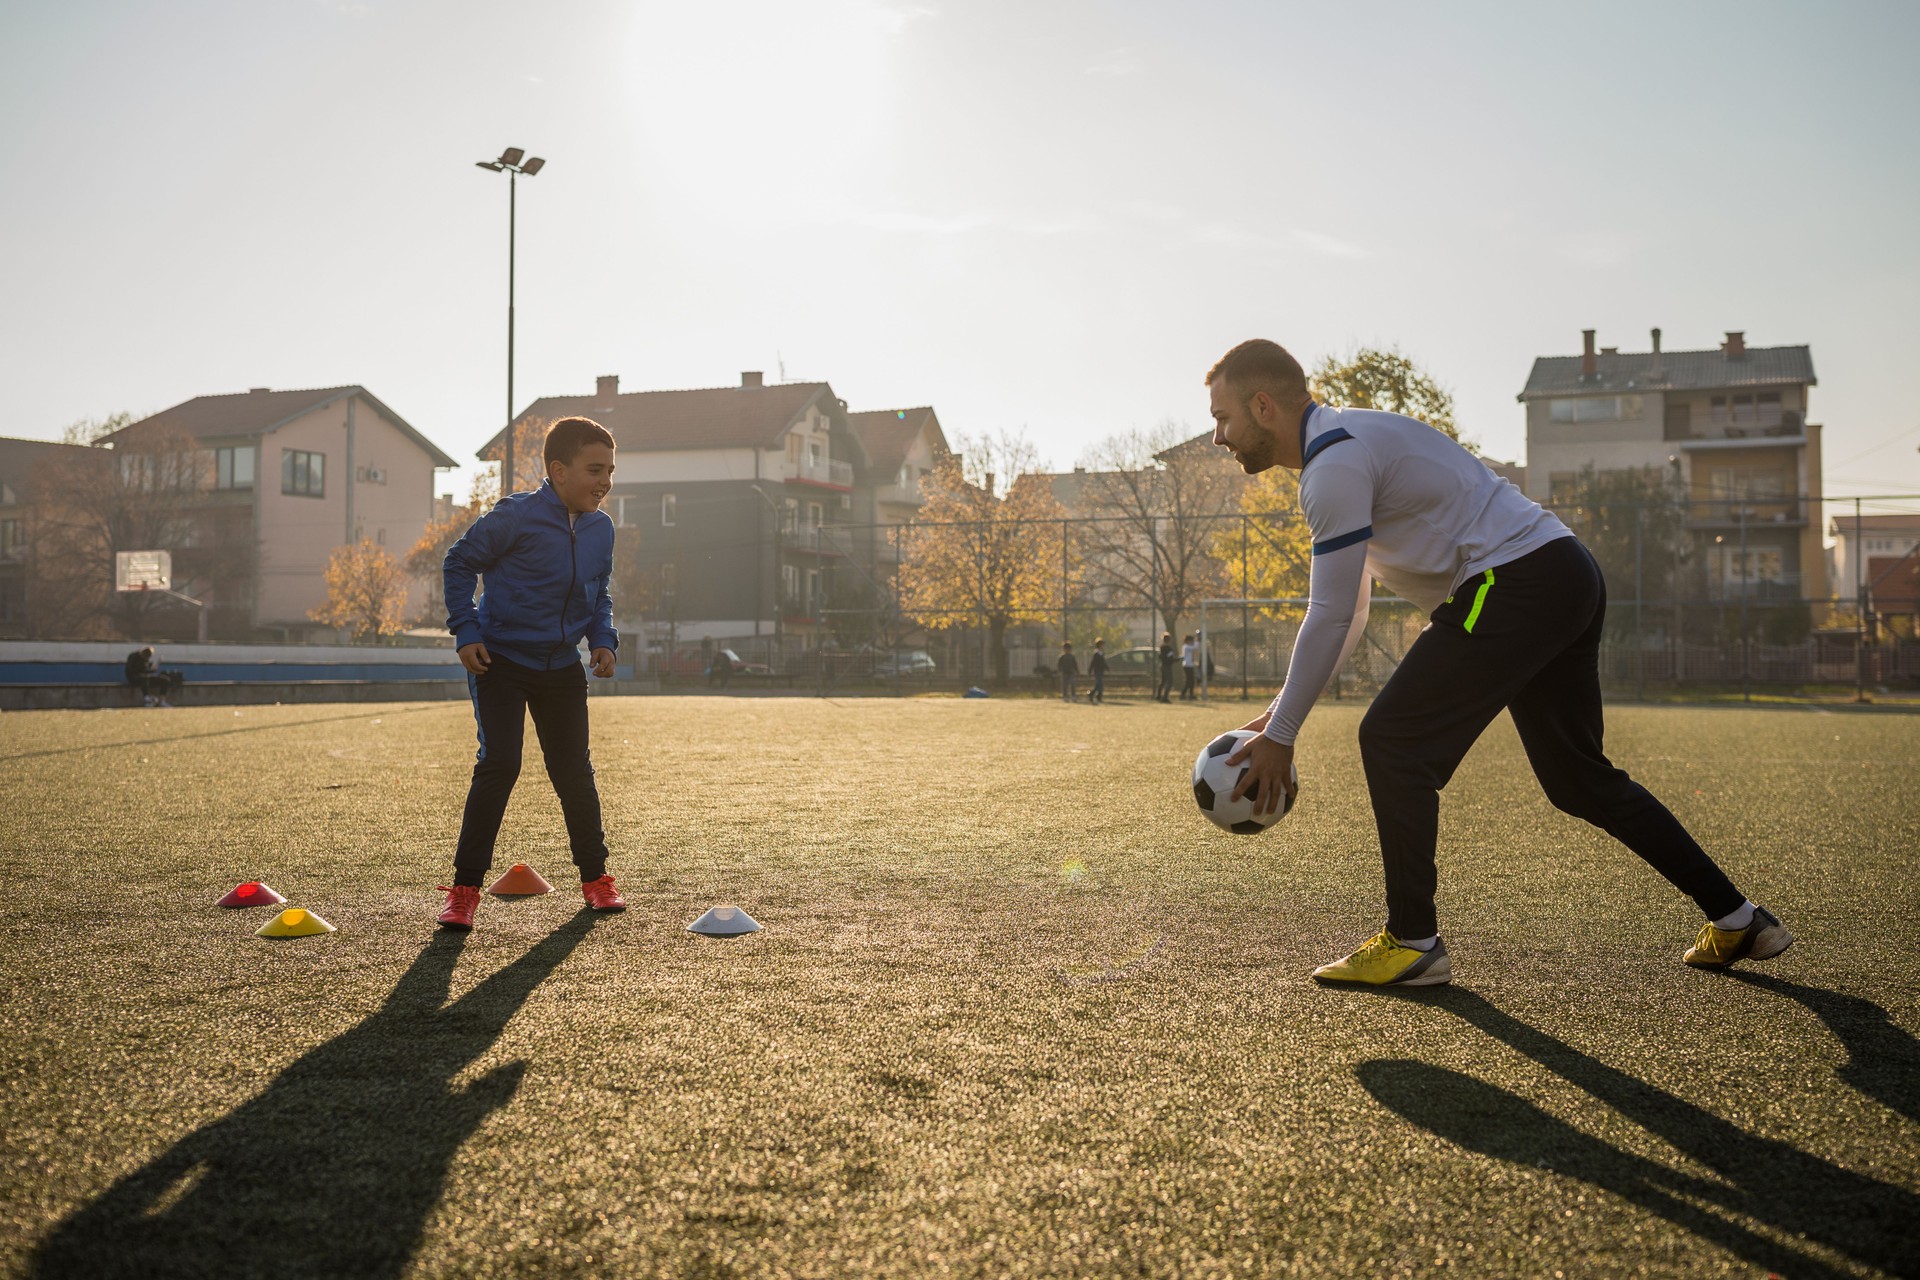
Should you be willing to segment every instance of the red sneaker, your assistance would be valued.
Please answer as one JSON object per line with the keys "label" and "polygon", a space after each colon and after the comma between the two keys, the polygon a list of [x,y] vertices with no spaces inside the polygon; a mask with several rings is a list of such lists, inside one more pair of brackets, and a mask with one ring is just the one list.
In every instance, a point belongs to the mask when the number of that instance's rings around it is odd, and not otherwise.
{"label": "red sneaker", "polygon": [[613,877],[604,873],[599,879],[582,883],[582,889],[587,905],[595,912],[618,912],[626,909],[626,903],[615,887]]}
{"label": "red sneaker", "polygon": [[459,931],[468,931],[472,929],[481,891],[478,886],[438,886],[448,894],[446,906],[436,919],[442,927]]}

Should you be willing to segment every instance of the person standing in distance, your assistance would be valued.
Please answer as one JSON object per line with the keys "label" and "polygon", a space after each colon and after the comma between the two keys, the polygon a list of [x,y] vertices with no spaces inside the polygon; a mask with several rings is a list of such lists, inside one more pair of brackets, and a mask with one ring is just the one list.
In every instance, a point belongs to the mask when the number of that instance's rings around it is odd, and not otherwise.
{"label": "person standing in distance", "polygon": [[[608,586],[612,571],[613,523],[601,509],[615,469],[614,437],[599,423],[578,417],[555,421],[544,439],[545,480],[536,491],[506,495],[451,547],[442,566],[449,621],[467,677],[480,743],[454,859],[456,874],[438,923],[451,930],[470,930],[509,798],[520,771],[526,717],[531,713],[551,782],[558,796],[586,903],[593,911],[620,912],[626,906],[606,868],[608,853],[590,752],[586,678],[577,651],[582,638],[590,641],[592,673],[601,679],[613,675],[618,644]],[[484,574],[485,591],[475,607],[476,578]]]}
{"label": "person standing in distance", "polygon": [[1313,970],[1319,981],[1373,986],[1438,984],[1452,977],[1435,912],[1438,797],[1469,748],[1503,707],[1509,711],[1538,780],[1553,805],[1610,833],[1696,902],[1707,919],[1682,961],[1709,970],[1779,955],[1793,940],[1779,920],[1744,896],[1663,804],[1605,756],[1597,655],[1605,613],[1605,585],[1593,556],[1565,525],[1432,426],[1397,414],[1317,405],[1299,363],[1275,342],[1253,339],[1230,350],[1208,373],[1215,443],[1228,449],[1249,475],[1279,466],[1300,472],[1299,499],[1312,539],[1309,603],[1282,688],[1267,712],[1244,726],[1257,734],[1227,759],[1250,767],[1233,795],[1254,792],[1260,812],[1273,812],[1289,792],[1295,740],[1305,716],[1364,632],[1373,577],[1429,613],[1430,620],[1362,719],[1358,743],[1382,849],[1388,909],[1386,927],[1349,956]]}
{"label": "person standing in distance", "polygon": [[1198,700],[1196,686],[1199,658],[1199,647],[1195,635],[1189,633],[1184,639],[1181,648],[1181,661],[1184,678],[1181,700]]}
{"label": "person standing in distance", "polygon": [[1178,657],[1170,632],[1163,632],[1158,650],[1159,673],[1155,694],[1156,700],[1165,703],[1170,701],[1170,693],[1173,681],[1173,669]]}
{"label": "person standing in distance", "polygon": [[1090,703],[1103,703],[1105,682],[1109,666],[1104,650],[1104,638],[1096,638],[1088,669],[1093,682],[1089,698]]}

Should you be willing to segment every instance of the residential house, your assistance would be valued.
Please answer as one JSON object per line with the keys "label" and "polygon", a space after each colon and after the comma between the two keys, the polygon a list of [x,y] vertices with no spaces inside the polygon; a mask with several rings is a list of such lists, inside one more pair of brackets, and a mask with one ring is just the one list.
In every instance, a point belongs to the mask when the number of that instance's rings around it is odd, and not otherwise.
{"label": "residential house", "polygon": [[1660,330],[1654,329],[1645,353],[1595,347],[1595,331],[1585,331],[1582,355],[1537,357],[1519,399],[1527,415],[1526,491],[1536,500],[1565,511],[1581,504],[1580,477],[1587,465],[1602,473],[1650,468],[1677,475],[1689,497],[1688,520],[1707,597],[1724,599],[1745,593],[1821,600],[1828,592],[1821,517],[1821,428],[1809,419],[1809,393],[1816,380],[1808,346],[1748,347],[1743,332],[1729,332],[1716,350],[1662,351]]}
{"label": "residential house", "polygon": [[[237,637],[265,633],[289,639],[308,639],[331,632],[308,617],[327,599],[324,572],[335,548],[367,539],[401,559],[424,530],[433,511],[435,471],[458,464],[361,385],[303,390],[251,389],[244,393],[195,397],[117,431],[105,440],[118,450],[169,435],[190,438],[204,460],[208,482],[194,502],[198,543],[236,552],[207,581],[183,580],[177,557],[175,588],[207,601],[213,612],[211,634]],[[406,608],[412,617],[425,605],[426,587],[415,583]]]}
{"label": "residential house", "polygon": [[0,438],[0,637],[22,637],[33,634],[29,612],[32,553],[31,539],[35,501],[35,472],[45,460],[63,454],[83,456],[89,453],[85,446],[49,441]]}
{"label": "residential house", "polygon": [[1828,531],[1834,540],[1830,565],[1834,595],[1851,601],[1864,596],[1870,610],[1880,616],[1915,616],[1920,611],[1920,514],[1898,513],[1833,517]]}
{"label": "residential house", "polygon": [[915,520],[923,501],[920,486],[950,447],[933,408],[924,407],[855,412],[848,415],[849,422],[865,453],[872,484],[873,522],[868,531],[872,544],[872,559],[881,578],[890,582],[901,559],[901,543],[887,532]]}
{"label": "residential house", "polygon": [[[845,404],[825,381],[767,385],[760,372],[744,372],[737,387],[620,393],[618,376],[602,376],[590,395],[541,397],[516,418],[515,425],[583,415],[603,424],[616,438],[617,470],[605,507],[617,525],[616,556],[635,555],[650,598],[644,602],[648,622],[665,625],[674,641],[790,637],[816,641],[830,630],[827,608],[836,572],[855,580],[873,574],[872,542],[855,531],[875,523],[879,489],[892,488],[884,504],[892,510],[907,505],[897,483],[916,442],[910,439],[884,475],[876,474]],[[498,458],[504,431],[480,449],[482,459]],[[631,622],[638,612],[616,595],[616,615]]]}

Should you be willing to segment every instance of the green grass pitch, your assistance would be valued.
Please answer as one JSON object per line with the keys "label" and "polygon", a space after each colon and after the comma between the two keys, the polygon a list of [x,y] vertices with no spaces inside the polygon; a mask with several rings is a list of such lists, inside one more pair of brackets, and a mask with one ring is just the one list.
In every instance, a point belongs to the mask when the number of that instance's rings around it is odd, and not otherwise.
{"label": "green grass pitch", "polygon": [[[1323,704],[1301,742],[1302,804],[1266,836],[1219,834],[1196,813],[1185,778],[1202,742],[1246,717],[1244,704],[1071,706],[1039,701],[612,698],[593,702],[594,748],[626,914],[585,916],[533,739],[496,864],[529,861],[559,892],[515,903],[487,899],[467,940],[433,930],[472,756],[472,717],[463,703],[15,714],[0,719],[0,1272],[47,1276],[1011,1276],[1084,1275],[1839,1276],[1920,1273],[1919,718],[1800,710],[1612,708],[1608,746],[1799,939],[1787,955],[1735,978],[1679,965],[1695,910],[1623,849],[1545,804],[1504,718],[1473,751],[1443,800],[1441,922],[1457,967],[1453,986],[1399,995],[1317,989],[1305,973],[1363,940],[1382,920],[1377,855],[1354,743],[1358,707]],[[273,943],[251,936],[269,913],[212,906],[234,883],[258,877],[339,927],[328,937]],[[688,936],[685,923],[722,901],[746,906],[766,931],[727,942]]]}

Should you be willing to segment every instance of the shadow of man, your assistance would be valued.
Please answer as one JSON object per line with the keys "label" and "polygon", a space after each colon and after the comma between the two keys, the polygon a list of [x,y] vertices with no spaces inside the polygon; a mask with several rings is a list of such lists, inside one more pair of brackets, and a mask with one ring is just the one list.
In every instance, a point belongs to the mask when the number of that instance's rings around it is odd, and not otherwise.
{"label": "shadow of man", "polygon": [[1795,1276],[1843,1274],[1811,1258],[1677,1201],[1672,1193],[1695,1196],[1894,1275],[1913,1275],[1920,1242],[1920,1196],[1854,1172],[1773,1139],[1755,1136],[1703,1108],[1621,1071],[1507,1014],[1471,990],[1455,986],[1394,994],[1459,1016],[1634,1121],[1716,1175],[1719,1180],[1697,1178],[1621,1152],[1554,1119],[1523,1099],[1466,1075],[1404,1060],[1374,1060],[1355,1068],[1364,1087],[1389,1108],[1452,1142],[1499,1158],[1549,1167],[1612,1191],[1768,1269]]}
{"label": "shadow of man", "polygon": [[456,1001],[445,1003],[465,933],[437,932],[374,1015],[291,1064],[261,1095],[194,1132],[60,1223],[37,1250],[32,1276],[139,1277],[237,1275],[398,1277],[412,1256],[455,1154],[488,1115],[514,1097],[526,1063],[506,1063],[460,1089],[451,1079],[487,1051],[531,994],[590,931],[595,917],[584,911]]}
{"label": "shadow of man", "polygon": [[1732,971],[1726,977],[1796,1000],[1819,1018],[1849,1052],[1849,1062],[1837,1071],[1839,1078],[1861,1093],[1912,1120],[1920,1121],[1920,1041],[1893,1023],[1885,1009],[1866,999],[1783,980],[1766,974]]}

